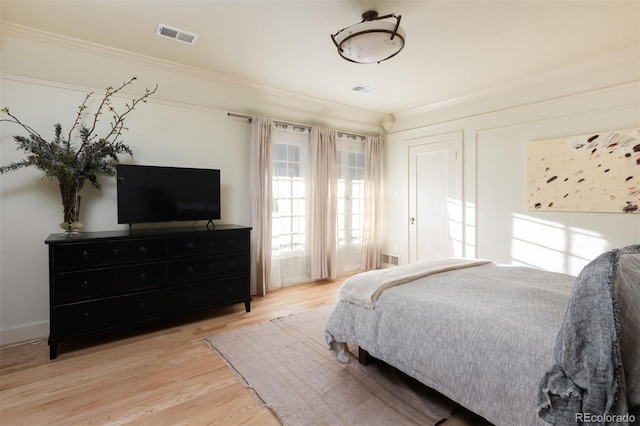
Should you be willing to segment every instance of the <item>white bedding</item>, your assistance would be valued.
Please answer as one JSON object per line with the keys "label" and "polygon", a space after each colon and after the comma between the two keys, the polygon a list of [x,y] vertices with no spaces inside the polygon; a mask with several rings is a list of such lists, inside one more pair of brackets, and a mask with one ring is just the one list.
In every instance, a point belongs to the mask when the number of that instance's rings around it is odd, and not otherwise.
{"label": "white bedding", "polygon": [[490,263],[490,260],[458,258],[453,257],[433,260],[420,261],[410,264],[387,269],[367,271],[350,277],[338,290],[338,300],[352,303],[372,309],[380,295],[385,290],[394,286],[404,284],[419,278],[438,273]]}

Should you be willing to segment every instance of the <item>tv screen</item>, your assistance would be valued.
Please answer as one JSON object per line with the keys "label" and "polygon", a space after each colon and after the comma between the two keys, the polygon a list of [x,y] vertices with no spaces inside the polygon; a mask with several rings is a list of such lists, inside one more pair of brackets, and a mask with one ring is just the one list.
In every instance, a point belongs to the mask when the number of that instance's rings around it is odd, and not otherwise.
{"label": "tv screen", "polygon": [[211,220],[220,219],[221,215],[220,198],[220,170],[209,169],[131,165],[117,164],[117,196],[118,224],[127,224],[157,222]]}

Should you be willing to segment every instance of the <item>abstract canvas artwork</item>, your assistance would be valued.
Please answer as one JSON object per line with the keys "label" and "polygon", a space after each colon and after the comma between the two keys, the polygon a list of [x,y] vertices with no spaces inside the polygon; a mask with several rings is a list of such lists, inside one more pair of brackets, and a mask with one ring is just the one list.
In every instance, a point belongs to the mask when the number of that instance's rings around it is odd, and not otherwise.
{"label": "abstract canvas artwork", "polygon": [[527,147],[528,209],[546,211],[599,212],[614,212],[632,214],[640,214],[640,128],[628,129],[529,142]]}

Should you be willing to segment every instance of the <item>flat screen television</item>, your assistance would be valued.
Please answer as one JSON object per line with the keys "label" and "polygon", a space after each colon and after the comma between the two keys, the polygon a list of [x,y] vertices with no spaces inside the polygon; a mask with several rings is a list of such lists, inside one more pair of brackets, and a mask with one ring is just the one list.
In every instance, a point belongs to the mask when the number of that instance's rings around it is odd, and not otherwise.
{"label": "flat screen television", "polygon": [[118,224],[128,224],[181,221],[192,221],[205,220],[210,222],[221,217],[220,188],[220,170],[213,169],[151,166],[117,164],[117,200]]}

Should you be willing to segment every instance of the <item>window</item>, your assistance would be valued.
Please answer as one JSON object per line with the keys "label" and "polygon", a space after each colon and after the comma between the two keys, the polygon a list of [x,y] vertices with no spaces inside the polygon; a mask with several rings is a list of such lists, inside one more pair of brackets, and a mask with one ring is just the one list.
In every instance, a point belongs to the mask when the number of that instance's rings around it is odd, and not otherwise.
{"label": "window", "polygon": [[273,129],[272,162],[272,219],[271,240],[272,246],[271,279],[271,286],[275,288],[307,281],[309,280],[309,257],[307,251],[307,232],[308,159],[309,133],[296,128],[278,126]]}
{"label": "window", "polygon": [[364,143],[356,141],[339,138],[337,142],[338,174],[338,257],[340,273],[350,273],[359,270],[361,266],[364,226],[364,215],[365,161]]}
{"label": "window", "polygon": [[301,146],[297,144],[283,143],[274,143],[272,192],[273,196],[272,228],[272,251],[282,253],[289,251],[304,251],[305,247],[306,213],[306,182],[302,172],[301,153]]}
{"label": "window", "polygon": [[[310,192],[310,168],[309,159],[310,137],[309,132],[279,126],[273,130],[272,173],[272,247],[271,282],[274,287],[299,283],[310,280],[310,262],[308,242],[308,213],[313,207],[307,197]],[[364,221],[364,193],[365,161],[364,144],[360,141],[355,141],[338,138],[337,143],[338,197],[337,202],[338,220],[338,273],[347,273],[359,270],[361,262]]]}
{"label": "window", "polygon": [[363,234],[364,189],[365,163],[365,157],[364,152],[355,152],[345,149],[339,149],[338,154],[338,241],[340,245],[362,244]]}

